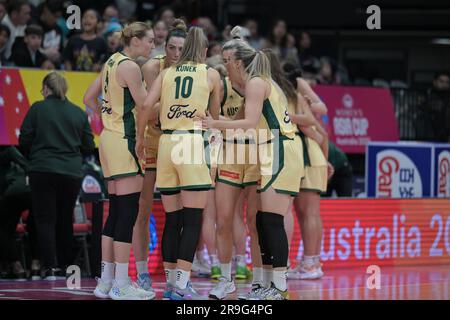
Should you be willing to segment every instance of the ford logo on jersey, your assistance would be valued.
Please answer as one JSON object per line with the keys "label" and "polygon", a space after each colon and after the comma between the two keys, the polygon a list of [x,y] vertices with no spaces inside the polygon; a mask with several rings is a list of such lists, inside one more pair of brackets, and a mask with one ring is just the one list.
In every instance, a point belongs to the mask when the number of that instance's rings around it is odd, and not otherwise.
{"label": "ford logo on jersey", "polygon": [[422,181],[420,173],[412,160],[406,155],[403,152],[391,149],[387,149],[377,154],[376,161],[376,166],[377,170],[376,177],[376,197],[387,198],[414,198],[423,196],[422,185]]}
{"label": "ford logo on jersey", "polygon": [[196,110],[196,109],[189,111],[187,109],[189,106],[189,104],[185,105],[173,105],[168,109],[170,110],[168,114],[167,115],[168,119],[178,118],[183,117],[190,118],[194,118]]}

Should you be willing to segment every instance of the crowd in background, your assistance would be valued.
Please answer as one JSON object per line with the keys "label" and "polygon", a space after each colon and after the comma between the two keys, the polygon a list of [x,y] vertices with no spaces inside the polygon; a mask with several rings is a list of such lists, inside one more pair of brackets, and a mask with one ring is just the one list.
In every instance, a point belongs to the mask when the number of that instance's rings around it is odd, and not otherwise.
{"label": "crowd in background", "polygon": [[[39,68],[51,70],[56,69],[82,71],[99,71],[109,56],[121,49],[117,34],[124,25],[140,18],[137,14],[138,8],[132,5],[126,6],[125,0],[105,1],[96,4],[95,9],[86,6],[81,14],[81,22],[80,29],[69,30],[66,23],[68,16],[66,10],[69,2],[61,0],[8,0],[0,0],[0,66],[10,66]],[[273,48],[283,63],[293,69],[301,67],[304,73],[304,78],[310,79],[312,83],[333,84],[347,83],[349,78],[345,68],[329,57],[316,57],[311,52],[312,41],[309,33],[304,31],[294,37],[285,21],[281,19],[272,20],[269,33],[265,36],[260,33],[259,22],[253,18],[241,22],[244,27],[244,35],[255,49]],[[164,45],[169,26],[175,17],[181,16],[188,25],[202,26],[210,41],[209,56],[220,54],[222,43],[230,39],[231,26],[227,25],[222,30],[208,17],[198,17],[188,21],[183,12],[176,12],[170,7],[161,7],[148,21],[154,28],[156,39],[156,49],[152,52],[153,56],[164,53]]]}

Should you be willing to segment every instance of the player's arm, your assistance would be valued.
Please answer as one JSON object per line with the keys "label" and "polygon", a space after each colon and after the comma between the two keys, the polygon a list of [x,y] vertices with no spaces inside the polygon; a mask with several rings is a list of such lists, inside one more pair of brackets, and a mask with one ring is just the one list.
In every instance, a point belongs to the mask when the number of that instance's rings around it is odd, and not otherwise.
{"label": "player's arm", "polygon": [[219,119],[221,98],[221,83],[220,74],[214,69],[209,67],[208,72],[208,82],[210,86],[210,88],[212,88],[209,101],[208,111],[210,115],[211,115],[213,119]]}
{"label": "player's arm", "polygon": [[264,100],[268,95],[269,86],[267,82],[260,78],[257,77],[250,80],[247,84],[245,94],[245,115],[244,119],[229,121],[219,120],[215,120],[210,117],[205,117],[203,120],[204,127],[209,128],[214,128],[223,130],[226,129],[244,129],[244,130],[256,128],[262,113],[262,109]]}
{"label": "player's arm", "polygon": [[162,88],[162,79],[166,71],[163,71],[156,79],[153,83],[149,93],[146,98],[144,102],[142,107],[141,114],[138,118],[137,136],[136,147],[136,153],[141,159],[145,158],[144,151],[144,137],[145,131],[148,121],[155,120],[158,114],[160,104],[156,102],[160,100]]}
{"label": "player's arm", "polygon": [[142,107],[147,94],[142,82],[142,75],[140,67],[136,63],[132,61],[125,61],[118,65],[118,83],[123,87],[128,87],[135,103],[139,114],[140,110]]}
{"label": "player's arm", "polygon": [[151,59],[145,63],[142,67],[142,72],[145,82],[147,86],[147,91],[150,92],[150,88],[152,87],[154,81],[155,81],[159,74],[160,66],[160,62],[155,59]]}
{"label": "player's arm", "polygon": [[83,103],[96,113],[99,115],[101,114],[101,106],[99,101],[98,98],[101,93],[102,89],[101,87],[102,79],[102,73],[100,73],[87,89],[83,98]]}
{"label": "player's arm", "polygon": [[313,115],[310,111],[307,104],[306,100],[298,93],[297,92],[297,97],[296,114],[289,114],[289,116],[292,122],[300,126],[310,126],[318,124],[316,120]]}
{"label": "player's arm", "polygon": [[321,115],[325,115],[328,111],[326,106],[323,102],[318,96],[312,89],[311,87],[304,79],[298,78],[297,81],[297,90],[302,96],[306,96],[310,98],[312,102],[311,107],[312,112]]}

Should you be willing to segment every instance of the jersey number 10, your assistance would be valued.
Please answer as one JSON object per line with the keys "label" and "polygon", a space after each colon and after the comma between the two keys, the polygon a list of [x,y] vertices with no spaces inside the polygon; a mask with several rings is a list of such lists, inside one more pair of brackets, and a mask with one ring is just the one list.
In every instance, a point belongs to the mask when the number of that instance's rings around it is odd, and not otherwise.
{"label": "jersey number 10", "polygon": [[189,76],[187,76],[183,78],[179,76],[174,79],[176,83],[175,95],[175,99],[179,99],[180,97],[180,93],[182,98],[187,98],[191,95],[192,91],[193,82],[193,78]]}

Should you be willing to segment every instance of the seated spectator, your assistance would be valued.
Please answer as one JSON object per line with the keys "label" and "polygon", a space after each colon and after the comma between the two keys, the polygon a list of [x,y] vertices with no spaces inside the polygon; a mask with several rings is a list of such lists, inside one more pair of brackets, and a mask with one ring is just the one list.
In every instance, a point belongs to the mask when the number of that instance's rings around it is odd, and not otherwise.
{"label": "seated spectator", "polygon": [[10,59],[11,54],[13,45],[17,37],[23,37],[25,33],[25,29],[27,24],[30,19],[31,6],[29,5],[27,1],[21,0],[14,0],[16,1],[11,1],[7,9],[8,13],[1,22],[8,27],[10,31],[10,35],[5,51],[5,58]]}
{"label": "seated spectator", "polygon": [[217,40],[219,36],[216,27],[212,21],[209,17],[200,17],[196,20],[195,24],[203,29],[209,41]]}
{"label": "seated spectator", "polygon": [[175,15],[174,10],[169,7],[162,7],[159,11],[156,19],[154,20],[159,21],[163,21],[166,25],[167,26],[171,26],[173,23],[175,19]]}
{"label": "seated spectator", "polygon": [[56,68],[55,64],[49,59],[48,58],[42,63],[41,68],[45,70],[55,70]]}
{"label": "seated spectator", "polygon": [[64,276],[66,268],[73,263],[72,249],[73,235],[73,220],[74,208],[81,184],[83,154],[91,153],[95,147],[92,133],[87,114],[79,107],[70,102],[66,97],[68,87],[65,79],[59,74],[55,72],[51,72],[43,79],[42,92],[44,100],[33,103],[25,117],[20,130],[19,143],[29,160],[28,172],[30,180],[33,213],[35,220],[38,242],[44,270],[43,275],[46,280],[56,280],[58,276]]}
{"label": "seated spectator", "polygon": [[12,51],[12,60],[17,67],[40,68],[47,57],[39,51],[42,43],[43,29],[38,25],[29,25],[25,30],[25,38],[17,38]]}
{"label": "seated spectator", "polygon": [[302,31],[298,39],[298,55],[300,63],[300,65],[302,68],[306,66],[311,66],[317,69],[321,68],[320,67],[320,63],[319,59],[314,56],[311,52],[311,38],[309,33],[305,31]]}
{"label": "seated spectator", "polygon": [[281,64],[288,63],[288,62],[294,65],[299,66],[298,53],[295,47],[295,39],[287,31],[287,26],[284,20],[279,19],[274,21],[268,37],[263,46],[263,48],[271,48],[280,60]]}
{"label": "seated spectator", "polygon": [[424,140],[443,142],[450,142],[450,74],[447,72],[437,72],[434,78],[432,87],[429,91],[427,97],[426,108],[423,115],[421,117],[426,123]]}
{"label": "seated spectator", "polygon": [[155,35],[155,41],[154,39],[155,47],[151,52],[150,58],[153,58],[159,55],[165,55],[165,45],[166,39],[168,35],[168,25],[166,25],[164,21],[160,20],[154,25],[154,26],[153,30]]}
{"label": "seated spectator", "polygon": [[433,91],[443,92],[448,91],[446,92],[450,91],[450,74],[447,72],[438,72],[434,77],[433,84],[433,88],[432,86]]}
{"label": "seated spectator", "polygon": [[320,60],[320,67],[319,72],[317,76],[317,80],[319,84],[327,84],[329,85],[334,84],[338,84],[340,83],[340,79],[338,78],[336,73],[337,69],[336,64],[329,59],[330,58],[322,57]]}
{"label": "seated spectator", "polygon": [[244,23],[244,27],[248,29],[249,33],[248,43],[256,50],[260,50],[263,44],[263,38],[259,36],[258,31],[258,22],[253,19],[249,19]]}
{"label": "seated spectator", "polygon": [[4,66],[7,62],[7,60],[5,56],[6,47],[10,36],[10,31],[8,27],[2,24],[0,24],[0,66]]}
{"label": "seated spectator", "polygon": [[5,16],[7,12],[6,0],[5,2],[5,0],[1,0],[0,3],[0,22],[2,21]]}
{"label": "seated spectator", "polygon": [[82,17],[82,34],[72,36],[69,40],[64,51],[64,64],[66,70],[85,71],[100,71],[107,51],[106,41],[97,35],[97,27],[99,20],[99,14],[94,10],[90,9],[85,12]]}
{"label": "seated spectator", "polygon": [[338,197],[351,197],[353,188],[353,172],[352,167],[345,153],[340,149],[329,139],[329,151],[328,162],[332,165],[334,169],[334,173],[328,183],[326,195],[327,197],[331,197],[334,191],[336,192]]}
{"label": "seated spectator", "polygon": [[221,55],[222,51],[222,46],[219,42],[213,41],[211,42],[210,42],[207,53],[207,57],[209,57],[217,55]]}
{"label": "seated spectator", "polygon": [[105,56],[104,62],[113,54],[121,50],[121,46],[120,35],[116,34],[122,30],[122,26],[120,24],[116,23],[109,23],[107,31],[106,29],[105,37],[107,45],[107,52]]}
{"label": "seated spectator", "polygon": [[62,63],[61,55],[63,42],[63,33],[58,23],[58,19],[63,16],[64,9],[62,0],[48,0],[39,7],[40,15],[39,17],[41,26],[43,27],[44,33],[42,47],[42,53],[50,59],[54,63],[58,65]]}
{"label": "seated spectator", "polygon": [[101,28],[99,27],[100,36],[104,36],[107,32],[107,31],[110,27],[109,26],[110,23],[119,23],[119,13],[117,7],[113,5],[109,5],[104,9],[103,16],[102,26]]}
{"label": "seated spectator", "polygon": [[27,278],[25,267],[21,264],[15,240],[15,236],[16,228],[21,216],[22,212],[31,208],[31,196],[29,187],[26,182],[26,173],[27,161],[15,147],[7,147],[0,152],[0,261],[4,267],[0,278],[24,280]]}

